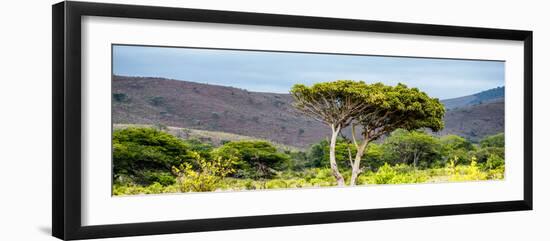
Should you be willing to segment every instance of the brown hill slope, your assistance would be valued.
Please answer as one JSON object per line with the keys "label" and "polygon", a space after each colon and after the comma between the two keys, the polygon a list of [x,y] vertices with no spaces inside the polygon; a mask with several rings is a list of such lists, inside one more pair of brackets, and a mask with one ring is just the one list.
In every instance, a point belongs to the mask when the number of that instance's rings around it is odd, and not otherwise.
{"label": "brown hill slope", "polygon": [[478,141],[488,135],[492,135],[504,131],[504,99],[494,100],[492,102],[473,105],[468,106],[451,110],[447,110],[445,117],[445,129],[438,133],[439,135],[452,134],[456,134],[467,138],[473,141]]}
{"label": "brown hill slope", "polygon": [[267,139],[293,146],[304,147],[325,137],[329,132],[322,124],[296,113],[290,105],[292,98],[287,94],[262,93],[252,92],[241,89],[174,80],[154,78],[114,77],[112,85],[113,101],[113,123],[150,124],[163,124],[169,126],[215,131],[219,131]]}
{"label": "brown hill slope", "polygon": [[[329,133],[328,128],[321,124],[296,112],[291,106],[292,99],[290,95],[286,94],[251,92],[242,89],[159,78],[149,78],[114,76],[112,86],[113,99],[112,104],[113,123],[128,124],[160,124],[168,126],[223,132],[272,140],[279,143],[299,147],[305,147],[327,137]],[[454,133],[475,140],[487,134],[493,134],[503,130],[503,103],[498,102],[458,108],[448,112],[445,118],[447,127],[442,133]]]}

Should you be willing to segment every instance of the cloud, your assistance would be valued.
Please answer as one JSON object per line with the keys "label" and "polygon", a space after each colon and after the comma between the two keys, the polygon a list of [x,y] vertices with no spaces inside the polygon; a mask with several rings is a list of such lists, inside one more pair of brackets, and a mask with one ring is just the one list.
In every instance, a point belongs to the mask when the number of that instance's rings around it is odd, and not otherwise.
{"label": "cloud", "polygon": [[417,87],[431,95],[442,99],[462,96],[504,85],[504,62],[421,58],[393,57],[290,53],[251,51],[223,50],[130,46],[114,46],[113,65],[114,73],[120,75],[160,77],[229,86],[245,89],[251,91],[285,93],[296,83],[312,84],[318,82],[342,79],[363,80],[367,82],[382,82],[386,84],[394,85],[400,82],[413,87]]}

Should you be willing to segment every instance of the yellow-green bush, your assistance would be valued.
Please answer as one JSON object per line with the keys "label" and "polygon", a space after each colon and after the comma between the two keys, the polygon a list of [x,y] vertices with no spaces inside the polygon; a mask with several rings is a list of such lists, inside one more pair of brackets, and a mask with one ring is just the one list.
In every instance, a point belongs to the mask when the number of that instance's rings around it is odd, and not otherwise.
{"label": "yellow-green bush", "polygon": [[288,184],[285,180],[281,179],[273,179],[275,180],[271,180],[267,182],[266,183],[266,187],[269,189],[284,188],[288,188]]}
{"label": "yellow-green bush", "polygon": [[[204,160],[198,163],[202,171],[197,171],[185,165],[179,169],[183,176],[179,175],[178,183],[164,186],[157,182],[147,186],[130,183],[122,184],[117,182],[113,188],[113,195],[126,195],[160,193],[192,192],[201,191],[236,191],[270,189],[321,187],[336,186],[336,181],[329,168],[316,168],[306,169],[301,172],[286,172],[277,174],[274,178],[257,180],[248,178],[223,177],[223,172],[218,172],[216,168],[222,168],[220,163],[213,161],[207,161],[197,156],[197,160]],[[504,166],[500,165],[493,169],[489,168],[487,164],[478,164],[474,157],[468,165],[458,165],[452,157],[445,167],[438,168],[420,169],[404,164],[390,165],[386,163],[375,172],[368,170],[361,174],[358,179],[357,185],[382,184],[398,184],[436,182],[463,181],[490,180],[496,180],[504,178]],[[343,175],[349,178],[349,172],[343,171]],[[498,163],[498,159],[493,161]]]}
{"label": "yellow-green bush", "polygon": [[190,156],[194,158],[200,170],[195,170],[191,164],[187,163],[183,163],[178,167],[172,167],[173,173],[178,177],[177,181],[182,192],[194,192],[213,191],[218,188],[217,184],[228,174],[235,172],[233,165],[236,159],[234,158],[225,159],[221,157],[218,157],[211,161],[209,161],[203,158],[197,152],[190,152]]}
{"label": "yellow-green bush", "polygon": [[415,183],[419,183],[426,182],[429,178],[425,171],[417,170],[416,168],[403,164],[399,164],[392,167],[386,163],[381,167],[379,168],[377,172],[369,172],[364,177],[360,178],[360,183],[373,184],[396,184]]}
{"label": "yellow-green bush", "polygon": [[463,165],[456,166],[450,167],[451,169],[451,175],[450,180],[453,181],[465,181],[482,180],[486,180],[488,175],[480,169],[476,161],[476,157],[472,157],[470,165],[467,166]]}
{"label": "yellow-green bush", "polygon": [[148,186],[142,186],[133,184],[121,185],[113,185],[113,195],[117,196],[120,195],[125,195],[148,194],[152,194],[169,193],[178,192],[179,190],[176,185],[164,186],[157,182],[156,182]]}

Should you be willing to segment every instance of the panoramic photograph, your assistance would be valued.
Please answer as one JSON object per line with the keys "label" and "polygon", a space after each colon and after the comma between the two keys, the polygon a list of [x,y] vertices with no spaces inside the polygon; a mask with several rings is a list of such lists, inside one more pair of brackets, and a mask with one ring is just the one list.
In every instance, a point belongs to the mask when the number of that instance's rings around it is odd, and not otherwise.
{"label": "panoramic photograph", "polygon": [[278,189],[294,189],[385,185],[496,181],[505,179],[504,109],[505,103],[505,61],[361,55],[330,53],[315,53],[129,45],[112,46],[111,114],[112,120],[112,196],[173,193],[254,191]]}

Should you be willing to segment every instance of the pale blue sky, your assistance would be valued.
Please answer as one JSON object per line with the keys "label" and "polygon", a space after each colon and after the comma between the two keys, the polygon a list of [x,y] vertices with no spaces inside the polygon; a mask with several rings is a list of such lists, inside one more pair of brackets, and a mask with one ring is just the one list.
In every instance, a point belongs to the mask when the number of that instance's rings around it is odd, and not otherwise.
{"label": "pale blue sky", "polygon": [[241,88],[251,91],[264,92],[287,93],[293,84],[300,83],[308,85],[319,82],[343,79],[362,80],[368,83],[379,82],[394,85],[400,82],[412,87],[417,87],[434,97],[445,99],[467,95],[504,85],[504,61],[484,61],[394,57],[291,53],[256,51],[220,50],[162,47],[129,46],[115,45],[113,49],[113,71],[115,75],[154,77],[160,77]]}

